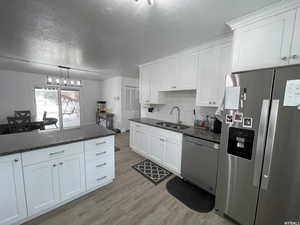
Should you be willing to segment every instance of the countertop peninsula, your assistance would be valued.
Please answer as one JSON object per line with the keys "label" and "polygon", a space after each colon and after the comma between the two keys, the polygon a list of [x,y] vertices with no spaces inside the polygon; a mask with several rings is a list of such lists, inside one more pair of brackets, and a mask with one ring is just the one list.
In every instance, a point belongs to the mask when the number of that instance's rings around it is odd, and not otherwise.
{"label": "countertop peninsula", "polygon": [[13,134],[0,135],[0,156],[12,154],[25,152],[39,149],[61,145],[93,139],[108,136],[114,135],[116,133],[101,126],[95,125],[85,125],[77,128],[67,129],[59,131],[38,131],[28,132]]}

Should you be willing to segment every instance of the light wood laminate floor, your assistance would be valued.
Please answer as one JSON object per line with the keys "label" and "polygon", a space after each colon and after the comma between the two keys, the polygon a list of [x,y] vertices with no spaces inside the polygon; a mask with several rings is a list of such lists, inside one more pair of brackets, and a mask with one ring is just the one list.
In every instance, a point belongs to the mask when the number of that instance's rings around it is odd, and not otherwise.
{"label": "light wood laminate floor", "polygon": [[214,212],[206,213],[198,213],[188,208],[168,193],[166,189],[166,183],[170,178],[161,183],[156,186],[130,167],[141,160],[143,158],[131,151],[128,145],[128,133],[117,137],[116,145],[122,149],[116,153],[116,178],[113,183],[68,204],[55,210],[26,223],[26,225],[231,225],[232,223],[225,219],[216,215]]}

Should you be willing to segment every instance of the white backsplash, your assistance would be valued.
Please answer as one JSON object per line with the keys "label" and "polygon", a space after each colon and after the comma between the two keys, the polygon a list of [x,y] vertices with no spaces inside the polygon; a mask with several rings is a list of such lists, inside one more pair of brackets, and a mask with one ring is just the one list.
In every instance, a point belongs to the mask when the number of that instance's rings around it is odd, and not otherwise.
{"label": "white backsplash", "polygon": [[184,124],[193,126],[194,120],[193,110],[196,109],[196,119],[202,119],[206,118],[206,115],[210,115],[215,114],[216,108],[210,107],[195,107],[196,95],[196,91],[179,91],[177,92],[164,92],[164,96],[166,99],[167,104],[163,105],[158,105],[154,106],[154,109],[152,113],[148,112],[148,108],[141,108],[141,117],[145,117],[162,120],[170,122],[177,122],[177,110],[170,116],[170,111],[173,106],[179,106],[181,110],[181,120]]}

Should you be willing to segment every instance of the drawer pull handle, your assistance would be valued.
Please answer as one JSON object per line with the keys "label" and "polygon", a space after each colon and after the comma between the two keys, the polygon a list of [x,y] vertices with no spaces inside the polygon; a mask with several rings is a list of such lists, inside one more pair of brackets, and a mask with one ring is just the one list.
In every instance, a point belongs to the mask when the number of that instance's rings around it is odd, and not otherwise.
{"label": "drawer pull handle", "polygon": [[102,164],[96,165],[97,169],[98,168],[102,167],[106,165],[106,163],[104,163]]}
{"label": "drawer pull handle", "polygon": [[96,143],[96,146],[101,145],[106,143],[106,141],[102,141],[104,142]]}
{"label": "drawer pull handle", "polygon": [[96,152],[96,156],[100,156],[101,155],[106,154],[106,151],[103,152],[97,153]]}
{"label": "drawer pull handle", "polygon": [[106,176],[104,176],[95,180],[100,181],[108,177]]}
{"label": "drawer pull handle", "polygon": [[49,156],[51,156],[64,153],[65,151],[63,149],[62,151],[49,153]]}

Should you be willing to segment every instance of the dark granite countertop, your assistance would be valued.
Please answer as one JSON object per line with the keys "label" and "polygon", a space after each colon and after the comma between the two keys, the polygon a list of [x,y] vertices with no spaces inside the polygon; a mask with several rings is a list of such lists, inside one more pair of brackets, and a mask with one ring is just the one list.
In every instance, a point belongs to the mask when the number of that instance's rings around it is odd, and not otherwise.
{"label": "dark granite countertop", "polygon": [[103,127],[96,125],[88,125],[77,128],[59,131],[37,131],[22,133],[2,135],[0,137],[0,156],[29,151],[60,145],[65,144],[98,138],[112,135],[116,134],[114,132]]}
{"label": "dark granite countertop", "polygon": [[185,135],[193,137],[198,138],[220,144],[220,134],[216,134],[207,130],[202,128],[198,128],[190,127],[186,129],[181,130],[171,129],[173,128],[163,127],[158,125],[155,123],[162,122],[166,122],[164,121],[154,119],[146,118],[137,118],[133,119],[130,119],[130,122],[131,121],[148,125],[164,129],[176,132],[181,133]]}

